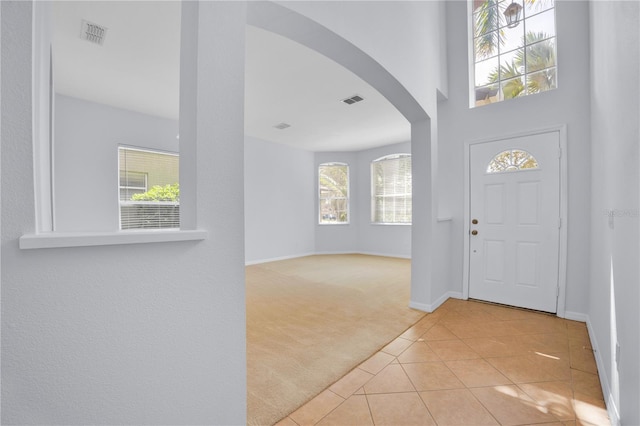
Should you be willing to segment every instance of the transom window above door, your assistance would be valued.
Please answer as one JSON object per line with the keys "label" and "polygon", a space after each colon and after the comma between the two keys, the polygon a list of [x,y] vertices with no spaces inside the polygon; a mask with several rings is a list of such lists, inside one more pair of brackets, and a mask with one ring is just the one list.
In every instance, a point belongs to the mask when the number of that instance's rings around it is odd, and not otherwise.
{"label": "transom window above door", "polygon": [[470,0],[470,38],[469,42],[471,59],[470,74],[473,88],[470,92],[470,108],[547,91],[557,87],[555,0]]}
{"label": "transom window above door", "polygon": [[492,173],[509,172],[523,170],[539,169],[538,161],[527,151],[516,149],[509,150],[503,151],[493,157],[487,167],[487,173]]}

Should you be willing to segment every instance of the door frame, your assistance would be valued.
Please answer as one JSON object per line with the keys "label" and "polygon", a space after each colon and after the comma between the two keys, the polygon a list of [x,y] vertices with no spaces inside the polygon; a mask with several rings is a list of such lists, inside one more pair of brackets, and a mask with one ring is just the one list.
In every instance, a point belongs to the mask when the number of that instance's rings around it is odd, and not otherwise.
{"label": "door frame", "polygon": [[558,292],[556,312],[557,317],[565,318],[566,286],[568,225],[567,158],[567,132],[565,124],[561,124],[532,130],[479,139],[465,141],[464,146],[464,218],[463,231],[464,241],[463,277],[462,296],[465,301],[469,298],[470,270],[470,243],[469,239],[470,229],[470,150],[472,145],[493,142],[520,137],[555,132],[559,132],[560,153],[560,183],[560,216],[558,284]]}

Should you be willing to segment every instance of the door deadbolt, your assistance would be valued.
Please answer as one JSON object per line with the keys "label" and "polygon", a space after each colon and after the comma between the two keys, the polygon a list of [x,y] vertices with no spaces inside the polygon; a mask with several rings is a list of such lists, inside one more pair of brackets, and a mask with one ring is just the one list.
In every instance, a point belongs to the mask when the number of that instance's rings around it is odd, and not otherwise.
{"label": "door deadbolt", "polygon": [[473,225],[478,224],[478,220],[477,219],[473,219],[472,222]]}
{"label": "door deadbolt", "polygon": [[473,235],[477,235],[478,233],[478,231],[476,230],[472,230],[471,233]]}

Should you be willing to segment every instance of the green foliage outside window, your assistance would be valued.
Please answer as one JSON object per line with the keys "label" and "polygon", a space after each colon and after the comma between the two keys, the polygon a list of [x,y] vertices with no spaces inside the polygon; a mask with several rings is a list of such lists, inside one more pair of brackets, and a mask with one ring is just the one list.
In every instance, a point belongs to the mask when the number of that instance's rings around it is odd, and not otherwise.
{"label": "green foliage outside window", "polygon": [[179,183],[169,184],[163,186],[159,185],[155,185],[150,189],[146,192],[132,195],[131,200],[134,201],[158,201],[179,202]]}

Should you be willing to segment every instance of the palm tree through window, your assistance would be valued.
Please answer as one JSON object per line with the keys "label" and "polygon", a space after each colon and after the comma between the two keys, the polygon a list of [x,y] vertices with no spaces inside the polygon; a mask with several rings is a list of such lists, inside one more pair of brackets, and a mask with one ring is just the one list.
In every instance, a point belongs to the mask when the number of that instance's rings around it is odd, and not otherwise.
{"label": "palm tree through window", "polygon": [[[470,105],[478,106],[546,91],[557,87],[555,10],[554,0],[471,0],[473,61],[474,88]],[[504,13],[507,8],[514,3],[519,7],[521,13],[515,23],[508,25]]]}

